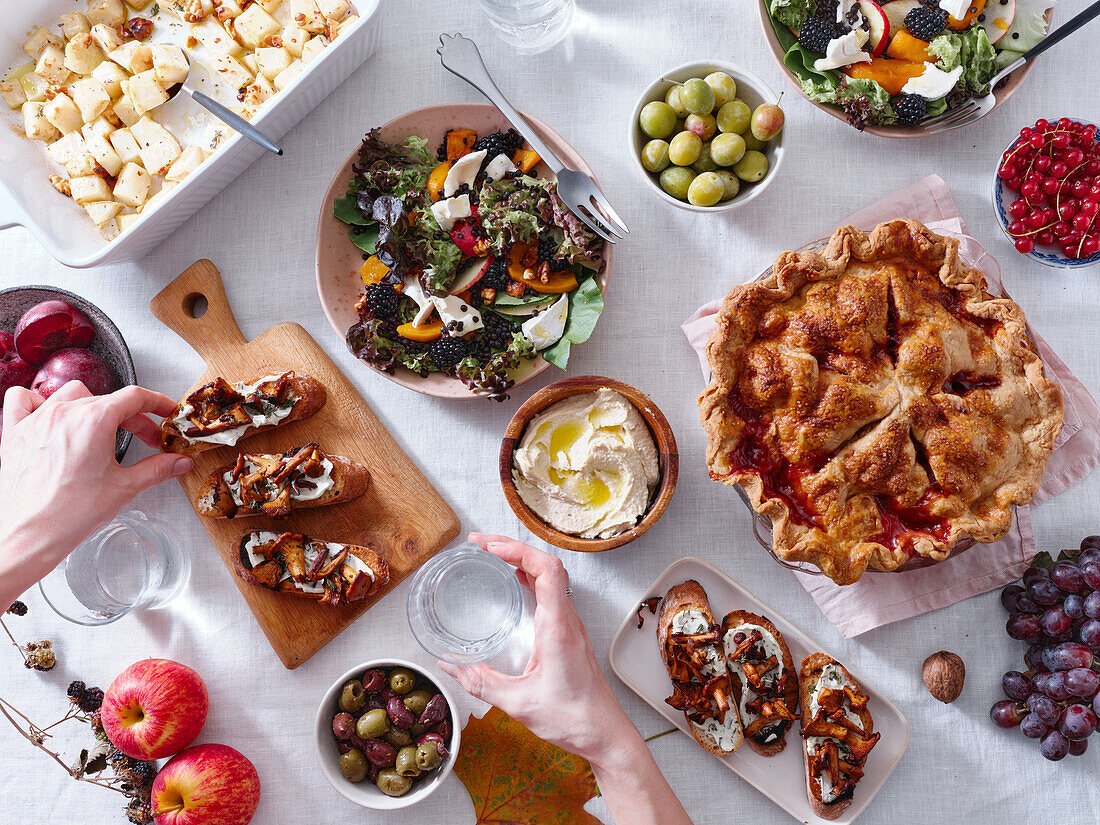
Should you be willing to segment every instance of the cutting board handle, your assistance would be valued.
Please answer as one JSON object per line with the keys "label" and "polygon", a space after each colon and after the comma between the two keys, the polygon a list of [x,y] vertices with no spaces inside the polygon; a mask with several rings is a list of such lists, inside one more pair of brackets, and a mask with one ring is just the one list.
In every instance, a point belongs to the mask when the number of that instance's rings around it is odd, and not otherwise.
{"label": "cutting board handle", "polygon": [[210,260],[203,259],[196,262],[171,282],[150,301],[150,309],[155,316],[182,338],[209,364],[213,364],[220,354],[238,348],[247,342],[240,329],[228,301],[219,271]]}

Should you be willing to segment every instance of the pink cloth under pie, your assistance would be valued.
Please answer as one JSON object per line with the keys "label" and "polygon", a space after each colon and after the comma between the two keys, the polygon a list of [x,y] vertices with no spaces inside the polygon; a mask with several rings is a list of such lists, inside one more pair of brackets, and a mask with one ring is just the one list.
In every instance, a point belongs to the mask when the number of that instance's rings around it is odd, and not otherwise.
{"label": "pink cloth under pie", "polygon": [[[925,569],[903,573],[869,573],[852,585],[840,588],[825,576],[793,573],[828,619],[848,638],[889,623],[950,605],[1017,579],[1036,552],[1029,508],[1059,493],[1089,474],[1100,462],[1100,408],[1089,392],[1041,337],[1033,335],[1049,376],[1062,388],[1065,411],[1063,427],[1039,490],[1031,506],[1018,507],[1013,526],[1007,535],[993,544],[979,544],[955,557]],[[969,234],[943,180],[934,174],[840,221],[868,231],[881,222],[899,218],[915,218],[936,232],[959,237],[962,260],[985,273],[992,293],[1003,293],[998,262]],[[701,307],[681,327],[698,356],[706,380],[710,377],[704,349],[721,302],[715,301]]]}

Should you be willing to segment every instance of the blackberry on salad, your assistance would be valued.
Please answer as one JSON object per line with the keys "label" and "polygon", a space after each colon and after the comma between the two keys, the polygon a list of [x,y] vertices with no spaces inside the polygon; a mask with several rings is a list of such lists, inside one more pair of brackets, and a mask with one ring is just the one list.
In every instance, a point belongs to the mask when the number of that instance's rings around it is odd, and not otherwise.
{"label": "blackberry on salad", "polygon": [[360,359],[392,375],[399,366],[425,376],[438,371],[461,381],[477,393],[502,401],[514,382],[511,374],[524,363],[540,356],[564,370],[572,344],[587,340],[604,306],[596,276],[604,269],[603,242],[563,206],[553,182],[532,175],[539,159],[514,130],[481,135],[468,128],[449,129],[434,154],[424,139],[412,135],[399,144],[386,143],[375,128],[365,135],[346,195],[334,202],[334,215],[349,226],[349,239],[365,253],[360,273],[365,289],[356,306],[359,319],[347,332],[348,347]]}

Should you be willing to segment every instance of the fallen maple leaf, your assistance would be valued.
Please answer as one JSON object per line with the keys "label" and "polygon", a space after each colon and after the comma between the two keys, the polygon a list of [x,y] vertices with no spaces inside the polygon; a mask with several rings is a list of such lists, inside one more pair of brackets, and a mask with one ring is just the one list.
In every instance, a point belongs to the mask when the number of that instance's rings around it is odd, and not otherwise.
{"label": "fallen maple leaf", "polygon": [[481,719],[471,716],[462,731],[460,750],[453,771],[464,784],[473,800],[478,825],[600,825],[600,820],[582,809],[585,803],[598,794],[595,778],[587,761],[536,737],[530,730],[494,706]]}

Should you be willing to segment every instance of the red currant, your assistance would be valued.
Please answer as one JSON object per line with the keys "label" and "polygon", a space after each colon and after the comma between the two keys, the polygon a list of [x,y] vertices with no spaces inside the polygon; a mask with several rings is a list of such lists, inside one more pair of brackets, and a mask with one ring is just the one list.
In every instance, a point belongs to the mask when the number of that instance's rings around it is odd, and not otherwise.
{"label": "red currant", "polygon": [[1068,130],[1073,122],[1067,117],[1063,117],[1058,120],[1057,124],[1059,129],[1064,130]]}
{"label": "red currant", "polygon": [[[1070,145],[1070,136],[1064,132],[1056,133],[1051,140],[1053,146],[1059,149],[1064,149]],[[1032,139],[1032,143],[1034,146],[1034,142]]]}
{"label": "red currant", "polygon": [[1081,245],[1081,251],[1084,257],[1088,257],[1093,255],[1100,251],[1100,239],[1094,236],[1091,236],[1084,239]]}
{"label": "red currant", "polygon": [[1085,181],[1079,180],[1072,183],[1071,190],[1074,196],[1078,197],[1082,197],[1088,193],[1089,189],[1089,184]]}
{"label": "red currant", "polygon": [[1010,163],[1004,163],[998,171],[998,176],[1003,179],[1007,180],[1015,176],[1017,172],[1016,166]]}
{"label": "red currant", "polygon": [[1048,246],[1054,242],[1054,235],[1049,229],[1039,232],[1036,236],[1036,242],[1040,245]]}
{"label": "red currant", "polygon": [[1051,166],[1051,158],[1044,155],[1036,158],[1035,165],[1036,169],[1046,172]]}
{"label": "red currant", "polygon": [[1071,147],[1065,154],[1065,162],[1072,166],[1076,166],[1080,164],[1084,161],[1084,153],[1079,147]]}
{"label": "red currant", "polygon": [[1020,192],[1024,197],[1030,201],[1030,198],[1039,192],[1039,188],[1036,182],[1029,179],[1020,187]]}
{"label": "red currant", "polygon": [[1020,237],[1015,240],[1015,248],[1021,253],[1026,254],[1031,252],[1034,248],[1034,241],[1029,237]]}
{"label": "red currant", "polygon": [[1034,134],[1034,130],[1029,127],[1023,127],[1020,131],[1020,138],[1027,140]]}
{"label": "red currant", "polygon": [[1070,230],[1070,225],[1067,221],[1063,220],[1055,223],[1051,228],[1051,230],[1056,238],[1063,238]]}
{"label": "red currant", "polygon": [[1061,185],[1059,180],[1053,177],[1048,177],[1043,180],[1040,186],[1041,186],[1042,191],[1048,195],[1053,195],[1058,192]]}
{"label": "red currant", "polygon": [[1035,131],[1044,132],[1049,128],[1050,124],[1048,120],[1044,118],[1040,118],[1035,122],[1034,127]]}
{"label": "red currant", "polygon": [[1022,218],[1027,212],[1027,205],[1025,201],[1020,199],[1013,202],[1010,206],[1008,210],[1009,215],[1013,218]]}
{"label": "red currant", "polygon": [[1072,225],[1074,229],[1082,232],[1087,229],[1091,221],[1090,216],[1082,211],[1072,218]]}
{"label": "red currant", "polygon": [[1045,144],[1045,138],[1039,134],[1033,133],[1028,139],[1031,146],[1036,149],[1042,148]]}
{"label": "red currant", "polygon": [[1058,208],[1058,214],[1061,220],[1069,222],[1077,212],[1077,204],[1071,200],[1064,201]]}
{"label": "red currant", "polygon": [[1051,167],[1051,175],[1058,179],[1062,179],[1066,177],[1069,171],[1067,164],[1061,161],[1055,161]]}
{"label": "red currant", "polygon": [[1027,230],[1027,227],[1023,220],[1015,220],[1008,224],[1008,233],[1015,236],[1024,234]]}
{"label": "red currant", "polygon": [[1095,214],[1100,208],[1100,202],[1091,195],[1082,201],[1079,209],[1079,213],[1090,216]]}
{"label": "red currant", "polygon": [[1036,210],[1029,215],[1026,219],[1026,223],[1032,228],[1037,229],[1047,224],[1042,210]]}
{"label": "red currant", "polygon": [[1094,158],[1094,159],[1088,161],[1085,167],[1086,174],[1093,176],[1100,175],[1100,160]]}

